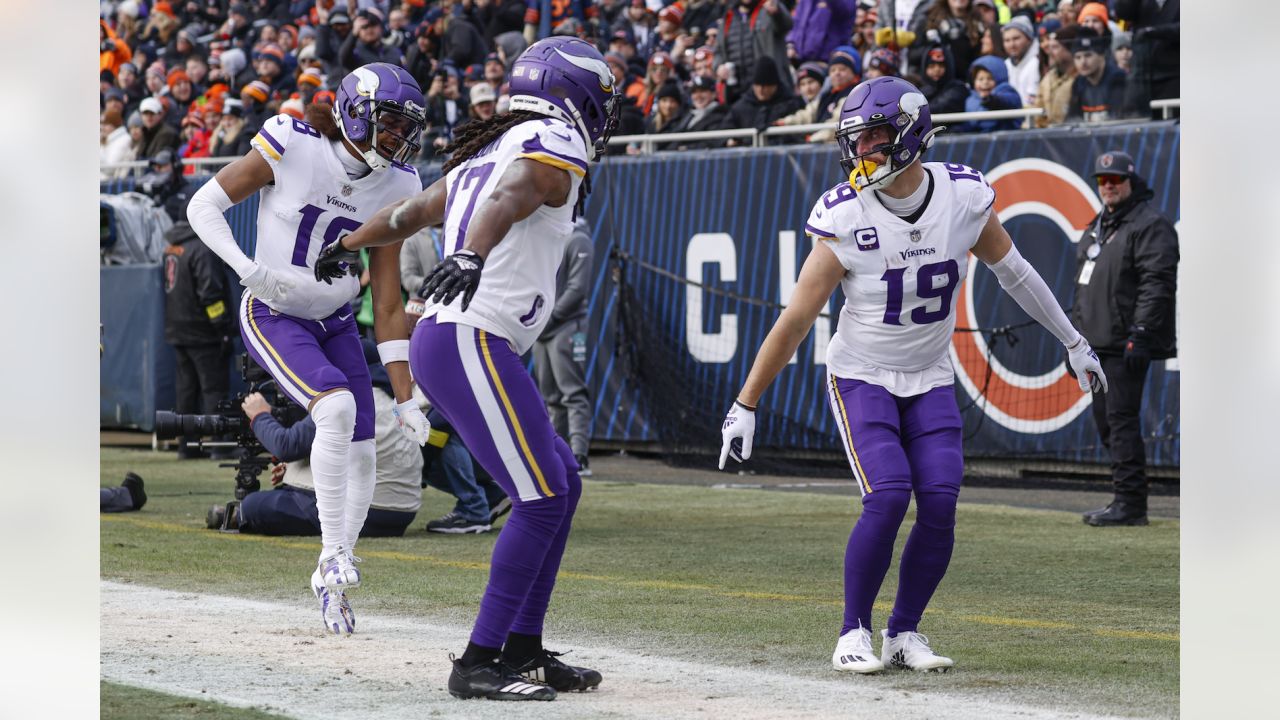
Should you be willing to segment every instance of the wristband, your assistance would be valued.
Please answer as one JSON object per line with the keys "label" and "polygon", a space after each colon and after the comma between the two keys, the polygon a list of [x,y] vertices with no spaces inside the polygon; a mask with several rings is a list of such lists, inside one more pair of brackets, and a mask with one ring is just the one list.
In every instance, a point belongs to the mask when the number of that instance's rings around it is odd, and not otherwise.
{"label": "wristband", "polygon": [[751,412],[755,412],[758,406],[751,406],[744,403],[739,400],[735,399],[734,403]]}
{"label": "wristband", "polygon": [[394,340],[378,343],[377,348],[380,359],[384,366],[388,365],[394,362],[408,362],[409,358],[409,340]]}

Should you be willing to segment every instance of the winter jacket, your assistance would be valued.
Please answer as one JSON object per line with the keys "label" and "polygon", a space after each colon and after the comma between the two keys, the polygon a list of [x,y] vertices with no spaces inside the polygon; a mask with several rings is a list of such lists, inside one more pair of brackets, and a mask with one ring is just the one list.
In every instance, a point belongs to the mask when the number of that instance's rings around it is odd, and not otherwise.
{"label": "winter jacket", "polygon": [[[109,134],[105,143],[100,146],[100,166],[126,162],[134,159],[132,140],[127,129],[123,127],[117,127]],[[118,177],[125,177],[131,172],[127,168],[109,171],[102,171],[102,180]]]}
{"label": "winter jacket", "polygon": [[1044,109],[1045,114],[1036,118],[1036,126],[1041,128],[1059,124],[1065,122],[1076,75],[1073,64],[1065,74],[1053,66],[1041,77],[1037,99],[1035,105]]}
{"label": "winter jacket", "polygon": [[[684,113],[680,128],[675,132],[693,132],[717,130],[723,128],[728,116],[728,108],[718,103],[713,103],[701,110],[690,108]],[[724,140],[705,140],[701,141],[681,141],[677,149],[703,149],[723,146]]]}
{"label": "winter jacket", "polygon": [[1180,74],[1180,0],[1166,0],[1162,3],[1157,0],[1114,0],[1114,19],[1129,21],[1133,34],[1133,71],[1135,75],[1142,73],[1149,77],[1149,82],[1159,82],[1177,79]]}
{"label": "winter jacket", "polygon": [[401,61],[401,54],[397,47],[387,45],[380,40],[372,45],[357,41],[357,33],[351,32],[341,46],[339,52],[339,62],[346,72],[350,72],[357,68],[371,63],[382,62],[399,65]]}
{"label": "winter jacket", "polygon": [[567,324],[586,317],[593,265],[592,258],[593,247],[590,231],[585,219],[579,217],[574,226],[570,241],[566,246],[556,279],[556,300],[549,321],[539,339],[547,339],[554,335]]}
{"label": "winter jacket", "polygon": [[[1021,99],[1017,92],[1008,82],[1007,72],[1003,59],[991,55],[980,57],[973,62],[970,73],[979,68],[985,69],[993,75],[996,85],[987,98],[981,98],[976,90],[971,91],[965,102],[965,112],[975,112],[1022,108]],[[988,132],[1018,128],[1022,122],[1016,118],[1007,120],[981,120],[962,123],[956,128],[956,132]]]}
{"label": "winter jacket", "polygon": [[794,24],[786,38],[787,44],[795,49],[800,62],[813,61],[826,62],[836,47],[847,43],[852,36],[858,0],[799,0],[793,13]]}
{"label": "winter jacket", "polygon": [[1033,98],[1037,96],[1039,82],[1041,78],[1039,59],[1039,48],[1038,41],[1032,40],[1020,63],[1015,63],[1011,57],[1004,60],[1009,77],[1009,83],[1018,93],[1024,106],[1034,106]]}
{"label": "winter jacket", "polygon": [[151,129],[144,128],[138,155],[138,159],[145,160],[152,158],[159,152],[167,149],[172,150],[177,148],[179,143],[179,136],[172,126],[162,121]]}
{"label": "winter jacket", "polygon": [[492,46],[496,37],[505,32],[519,32],[523,30],[526,7],[524,0],[493,0],[483,8],[476,8],[477,27],[480,28],[488,44]]}
{"label": "winter jacket", "polygon": [[1077,75],[1072,84],[1071,96],[1067,108],[1067,121],[1101,122],[1126,117],[1130,114],[1126,105],[1126,74],[1108,61],[1098,84],[1094,85],[1086,77]]}
{"label": "winter jacket", "polygon": [[163,284],[165,295],[164,339],[171,345],[218,345],[235,334],[235,311],[232,306],[227,275],[228,269],[224,262],[202,242],[184,218],[165,232],[165,240],[170,244],[164,249]]}
{"label": "winter jacket", "polygon": [[764,0],[758,0],[749,13],[742,13],[737,5],[730,7],[723,20],[722,28],[717,46],[715,63],[717,67],[725,61],[734,62],[739,86],[745,89],[750,85],[751,75],[758,57],[767,56],[773,59],[781,77],[781,86],[789,91],[793,86],[793,79],[789,70],[790,65],[786,55],[786,36],[793,26],[792,17],[784,3],[777,2],[777,12],[773,14],[764,11]]}
{"label": "winter jacket", "polygon": [[106,36],[100,46],[100,71],[110,71],[114,77],[117,73],[120,65],[130,61],[132,57],[132,52],[129,45],[125,43],[105,21],[100,20],[100,25]]}
{"label": "winter jacket", "polygon": [[[930,111],[932,115],[963,112],[969,93],[968,87],[955,77],[954,61],[949,48],[941,44],[934,44],[928,48],[921,61],[918,72],[920,79],[919,88],[928,101]],[[946,71],[941,81],[936,83],[930,80],[925,70],[928,62],[928,52],[935,48],[941,49],[944,55]]]}
{"label": "winter jacket", "polygon": [[450,62],[461,71],[471,65],[483,63],[485,56],[490,52],[490,45],[475,25],[463,19],[455,17],[448,22],[441,41],[441,60]]}
{"label": "winter jacket", "polygon": [[776,121],[800,109],[804,104],[802,99],[780,86],[768,103],[760,102],[753,91],[746,92],[731,108],[725,128],[754,128],[761,131],[770,126]]}
{"label": "winter jacket", "polygon": [[[981,22],[974,17],[967,22],[948,15],[943,17],[939,23],[932,28],[938,31],[941,43],[947,46],[954,59],[956,78],[963,80],[965,71],[978,56],[981,46],[981,41],[974,43],[970,40],[970,30],[980,30]],[[919,66],[928,46],[927,34],[930,27],[928,10],[932,7],[932,3],[922,0],[913,14],[910,30],[915,33],[917,41],[907,48],[909,62],[912,67]]]}
{"label": "winter jacket", "polygon": [[[1152,192],[1140,177],[1133,176],[1134,191],[1130,198],[1113,212],[1104,209],[1087,227],[1078,245],[1077,256],[1077,282],[1089,261],[1093,263],[1088,283],[1075,285],[1076,295],[1072,309],[1072,321],[1098,354],[1122,355],[1130,334],[1142,334],[1147,341],[1153,358],[1164,359],[1176,356],[1175,307],[1179,253],[1177,233],[1172,223],[1151,204]],[[1092,260],[1088,257],[1091,247],[1102,245]]]}

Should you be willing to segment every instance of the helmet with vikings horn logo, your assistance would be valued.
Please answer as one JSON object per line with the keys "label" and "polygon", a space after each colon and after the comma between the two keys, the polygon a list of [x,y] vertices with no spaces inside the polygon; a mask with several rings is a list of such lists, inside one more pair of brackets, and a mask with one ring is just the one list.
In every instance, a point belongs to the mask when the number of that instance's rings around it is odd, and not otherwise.
{"label": "helmet with vikings horn logo", "polygon": [[[919,158],[932,143],[934,135],[945,128],[933,127],[926,97],[911,83],[898,77],[886,76],[864,81],[853,89],[842,105],[836,138],[841,150],[841,165],[850,177],[850,183],[859,191],[886,186],[913,162]],[[858,139],[865,131],[885,125],[889,130],[887,142],[858,154]],[[886,160],[882,165],[868,158],[874,154],[883,155]]]}
{"label": "helmet with vikings horn logo", "polygon": [[419,151],[422,128],[425,123],[425,101],[418,83],[405,69],[392,64],[378,62],[357,68],[345,77],[338,88],[333,113],[344,137],[360,151],[366,163],[374,170],[385,170],[392,162],[405,163]]}
{"label": "helmet with vikings horn logo", "polygon": [[510,81],[510,110],[525,110],[560,119],[575,127],[584,139],[591,159],[603,154],[609,136],[617,125],[620,108],[613,74],[600,52],[590,44],[577,38],[553,37],[535,42],[519,56],[513,66]]}

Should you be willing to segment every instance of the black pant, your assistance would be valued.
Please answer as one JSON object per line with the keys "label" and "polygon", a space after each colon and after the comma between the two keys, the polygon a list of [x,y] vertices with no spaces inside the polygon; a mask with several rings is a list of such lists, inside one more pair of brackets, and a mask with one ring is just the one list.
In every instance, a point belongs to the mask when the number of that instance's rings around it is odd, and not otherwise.
{"label": "black pant", "polygon": [[221,344],[207,345],[176,345],[175,411],[179,413],[198,413],[207,414],[215,412],[216,404],[226,398],[229,388],[229,354]]}
{"label": "black pant", "polygon": [[1148,482],[1145,472],[1145,446],[1141,430],[1140,415],[1147,368],[1136,374],[1128,370],[1122,356],[1100,355],[1100,362],[1109,384],[1109,390],[1106,394],[1094,393],[1092,406],[1093,414],[1102,443],[1110,451],[1115,500],[1144,513],[1147,508]]}

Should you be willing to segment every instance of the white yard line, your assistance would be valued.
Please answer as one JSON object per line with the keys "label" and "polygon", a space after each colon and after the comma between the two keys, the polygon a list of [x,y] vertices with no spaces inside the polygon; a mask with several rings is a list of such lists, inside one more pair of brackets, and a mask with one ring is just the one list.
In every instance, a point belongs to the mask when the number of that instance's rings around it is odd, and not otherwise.
{"label": "white yard line", "polygon": [[[456,700],[447,694],[447,654],[465,647],[469,628],[388,616],[361,614],[355,597],[358,633],[347,638],[323,634],[318,610],[309,595],[292,604],[263,602],[103,581],[101,585],[101,671],[103,680],[242,707],[252,706],[300,719],[509,718],[515,709],[507,703]],[[522,718],[752,719],[801,718],[933,718],[989,720],[996,718],[1094,718],[1099,716],[1026,706],[1002,699],[914,692],[886,688],[874,678],[838,675],[824,661],[814,667],[814,679],[713,665],[559,641],[557,648],[572,649],[565,661],[601,670],[605,679],[598,691],[584,694],[568,693],[549,703],[529,702],[517,706]]]}

